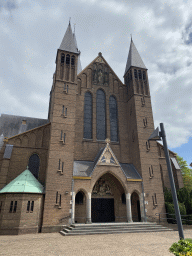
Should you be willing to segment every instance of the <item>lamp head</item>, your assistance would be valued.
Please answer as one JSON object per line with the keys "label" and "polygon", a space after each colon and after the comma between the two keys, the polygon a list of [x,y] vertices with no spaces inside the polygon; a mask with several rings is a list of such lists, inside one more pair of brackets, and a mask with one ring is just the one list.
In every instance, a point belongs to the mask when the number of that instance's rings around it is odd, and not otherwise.
{"label": "lamp head", "polygon": [[159,127],[157,127],[153,132],[148,139],[148,141],[151,140],[158,141],[156,140],[161,140],[159,132]]}

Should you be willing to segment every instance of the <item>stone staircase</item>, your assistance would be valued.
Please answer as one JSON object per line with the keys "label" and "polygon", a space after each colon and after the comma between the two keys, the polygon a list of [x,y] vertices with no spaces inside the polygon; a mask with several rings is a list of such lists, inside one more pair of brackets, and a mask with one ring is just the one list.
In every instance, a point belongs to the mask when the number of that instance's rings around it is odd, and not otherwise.
{"label": "stone staircase", "polygon": [[125,233],[129,233],[150,232],[156,232],[169,231],[173,231],[173,229],[167,228],[155,223],[145,222],[122,223],[116,223],[103,223],[83,224],[72,224],[72,225],[68,227],[64,227],[59,233],[65,236],[74,235],[83,235],[102,234],[108,234]]}

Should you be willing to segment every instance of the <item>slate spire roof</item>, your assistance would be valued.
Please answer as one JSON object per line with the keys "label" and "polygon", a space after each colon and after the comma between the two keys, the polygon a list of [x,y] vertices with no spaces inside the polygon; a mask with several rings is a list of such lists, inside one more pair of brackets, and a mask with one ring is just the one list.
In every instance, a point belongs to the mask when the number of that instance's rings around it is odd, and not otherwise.
{"label": "slate spire roof", "polygon": [[129,51],[127,62],[125,70],[125,74],[123,75],[125,75],[131,66],[147,69],[140,56],[132,40],[132,37],[131,40]]}
{"label": "slate spire roof", "polygon": [[59,48],[61,50],[67,51],[69,52],[76,53],[78,54],[77,65],[77,76],[82,70],[80,59],[80,51],[78,49],[75,33],[75,31],[73,34],[71,27],[70,21],[69,20],[69,24],[64,36],[64,37]]}
{"label": "slate spire roof", "polygon": [[69,21],[69,24],[64,36],[64,37],[59,48],[61,50],[68,51],[70,52],[79,54],[80,52],[78,50],[77,44],[75,36],[76,35],[72,33],[71,25]]}
{"label": "slate spire roof", "polygon": [[25,171],[24,171],[18,176],[8,184],[2,189],[1,188],[0,193],[40,193],[40,194],[44,192],[44,188],[43,186],[34,176],[27,168]]}

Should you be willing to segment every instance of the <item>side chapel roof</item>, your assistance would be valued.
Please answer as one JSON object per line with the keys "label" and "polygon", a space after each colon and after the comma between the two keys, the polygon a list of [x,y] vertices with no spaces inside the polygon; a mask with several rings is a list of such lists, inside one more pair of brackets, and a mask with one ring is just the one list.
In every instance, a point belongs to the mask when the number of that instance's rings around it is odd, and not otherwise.
{"label": "side chapel roof", "polygon": [[18,116],[12,115],[2,114],[0,117],[0,133],[1,137],[12,137],[19,134],[38,127],[46,124],[49,123],[49,120],[47,119],[31,118],[33,117]]}
{"label": "side chapel roof", "polygon": [[22,172],[22,173],[9,183],[2,189],[1,188],[0,193],[40,193],[40,194],[44,192],[44,188],[43,186],[34,176],[27,168],[26,170]]}

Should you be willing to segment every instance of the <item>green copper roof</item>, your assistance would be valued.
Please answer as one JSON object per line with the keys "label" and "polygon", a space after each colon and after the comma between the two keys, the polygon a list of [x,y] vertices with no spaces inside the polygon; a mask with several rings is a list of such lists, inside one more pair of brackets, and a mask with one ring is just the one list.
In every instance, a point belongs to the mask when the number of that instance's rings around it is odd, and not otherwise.
{"label": "green copper roof", "polygon": [[41,184],[33,175],[27,168],[25,171],[24,171],[17,177],[8,184],[2,189],[1,188],[0,193],[42,193],[44,192],[44,188]]}

